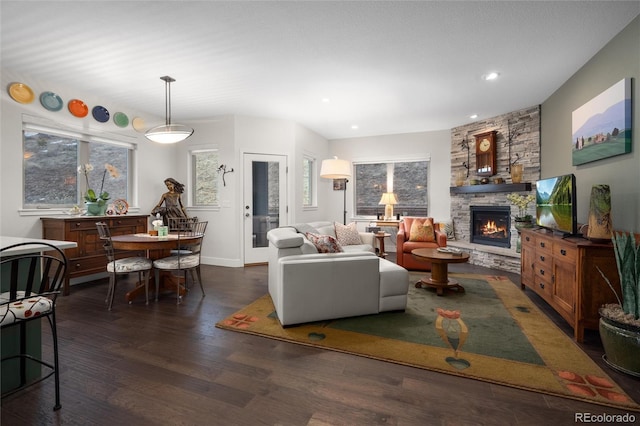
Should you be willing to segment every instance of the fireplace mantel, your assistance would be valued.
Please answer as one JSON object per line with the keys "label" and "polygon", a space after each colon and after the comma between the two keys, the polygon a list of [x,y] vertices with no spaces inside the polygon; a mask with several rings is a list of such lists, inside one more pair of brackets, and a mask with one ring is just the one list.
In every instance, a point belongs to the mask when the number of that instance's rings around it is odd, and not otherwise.
{"label": "fireplace mantel", "polygon": [[486,193],[509,192],[526,192],[531,191],[532,187],[530,181],[525,183],[509,184],[508,183],[496,184],[486,184],[470,185],[450,187],[450,194],[476,193]]}

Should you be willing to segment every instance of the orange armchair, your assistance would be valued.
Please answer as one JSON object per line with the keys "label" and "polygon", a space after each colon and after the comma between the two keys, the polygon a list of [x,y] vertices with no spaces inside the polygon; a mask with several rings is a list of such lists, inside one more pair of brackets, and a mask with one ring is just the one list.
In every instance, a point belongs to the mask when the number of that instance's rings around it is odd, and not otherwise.
{"label": "orange armchair", "polygon": [[[404,217],[400,223],[397,235],[397,254],[396,261],[398,265],[410,270],[418,270],[431,271],[431,264],[427,262],[415,260],[411,253],[412,250],[420,248],[432,248],[445,247],[447,243],[446,233],[439,230],[439,224],[434,222],[432,218],[418,217]],[[410,234],[411,228],[415,220],[424,220],[431,219],[434,226],[434,241],[430,242],[424,241],[410,241]]]}

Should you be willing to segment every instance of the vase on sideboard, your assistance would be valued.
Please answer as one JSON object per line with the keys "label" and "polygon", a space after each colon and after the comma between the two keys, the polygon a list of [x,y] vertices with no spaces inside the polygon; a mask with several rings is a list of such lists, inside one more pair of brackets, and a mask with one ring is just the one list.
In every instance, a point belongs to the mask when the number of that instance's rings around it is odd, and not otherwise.
{"label": "vase on sideboard", "polygon": [[89,216],[104,216],[106,213],[107,207],[107,203],[104,201],[99,201],[95,202],[85,202],[85,205],[87,209],[87,213],[85,213]]}

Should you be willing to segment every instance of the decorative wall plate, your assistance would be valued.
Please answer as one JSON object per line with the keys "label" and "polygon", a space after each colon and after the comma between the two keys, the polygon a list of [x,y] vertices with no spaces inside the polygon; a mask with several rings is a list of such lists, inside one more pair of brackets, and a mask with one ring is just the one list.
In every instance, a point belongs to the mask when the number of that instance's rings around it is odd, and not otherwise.
{"label": "decorative wall plate", "polygon": [[70,113],[76,117],[83,118],[88,114],[88,108],[86,104],[82,101],[78,99],[74,99],[68,102],[68,108]]}
{"label": "decorative wall plate", "polygon": [[116,112],[114,115],[114,123],[119,127],[125,127],[129,124],[129,120],[126,114],[125,114],[121,112]]}
{"label": "decorative wall plate", "polygon": [[113,204],[114,204],[115,213],[119,215],[125,214],[128,212],[128,208],[129,206],[126,200],[122,199],[116,199]]}
{"label": "decorative wall plate", "polygon": [[60,96],[50,91],[47,91],[40,94],[40,102],[45,109],[56,112],[61,110],[64,104]]}
{"label": "decorative wall plate", "polygon": [[103,123],[108,121],[110,117],[110,113],[109,112],[105,107],[101,106],[95,106],[92,110],[92,114],[95,120],[99,122]]}
{"label": "decorative wall plate", "polygon": [[144,132],[145,130],[145,122],[143,118],[139,117],[135,117],[132,121],[132,125],[135,130],[139,132]]}
{"label": "decorative wall plate", "polygon": [[26,104],[33,102],[35,97],[33,92],[31,88],[27,85],[23,83],[13,83],[9,85],[8,91],[12,99],[19,103]]}

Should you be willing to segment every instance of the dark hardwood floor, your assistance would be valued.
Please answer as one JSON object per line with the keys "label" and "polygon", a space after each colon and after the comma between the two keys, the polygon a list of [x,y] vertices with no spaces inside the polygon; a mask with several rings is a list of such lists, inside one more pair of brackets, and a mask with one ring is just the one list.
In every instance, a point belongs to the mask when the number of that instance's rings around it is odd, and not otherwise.
{"label": "dark hardwood floor", "polygon": [[[1,425],[315,425],[573,425],[575,413],[625,413],[619,410],[380,361],[217,329],[214,323],[267,293],[267,266],[232,268],[203,266],[203,276],[207,297],[201,298],[199,287],[195,286],[178,307],[169,293],[146,306],[141,299],[128,306],[122,296],[132,284],[120,286],[111,313],[105,308],[106,280],[74,286],[70,296],[58,298],[58,316],[61,363],[62,410],[53,412],[53,378],[2,401]],[[602,351],[597,332],[588,332],[582,348],[636,399],[640,402],[640,381],[608,369],[601,360]],[[509,276],[514,283],[520,283],[517,275],[470,265],[451,265],[450,272],[471,272]],[[531,297],[568,335],[573,334],[564,321],[536,297]],[[49,336],[44,335],[45,351],[50,351]]]}

